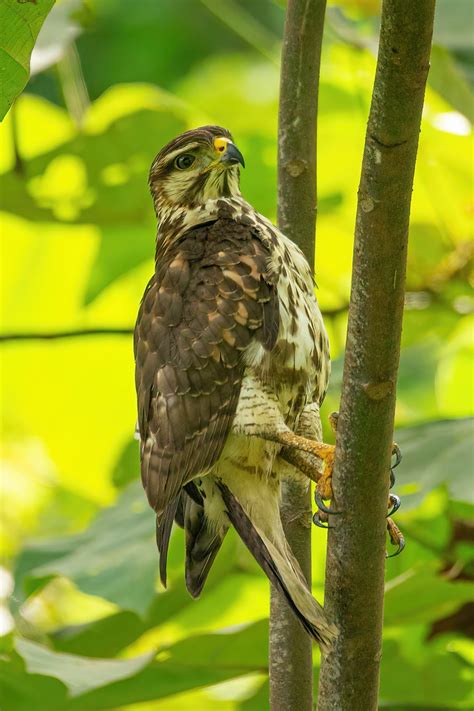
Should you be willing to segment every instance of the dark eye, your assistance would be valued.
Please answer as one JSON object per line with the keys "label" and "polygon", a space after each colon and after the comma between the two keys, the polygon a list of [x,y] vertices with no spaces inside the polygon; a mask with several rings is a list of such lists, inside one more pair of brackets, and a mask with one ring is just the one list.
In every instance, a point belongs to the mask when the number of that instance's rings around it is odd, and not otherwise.
{"label": "dark eye", "polygon": [[175,162],[175,166],[180,170],[184,170],[188,168],[193,164],[195,160],[195,156],[191,154],[182,154],[176,158]]}

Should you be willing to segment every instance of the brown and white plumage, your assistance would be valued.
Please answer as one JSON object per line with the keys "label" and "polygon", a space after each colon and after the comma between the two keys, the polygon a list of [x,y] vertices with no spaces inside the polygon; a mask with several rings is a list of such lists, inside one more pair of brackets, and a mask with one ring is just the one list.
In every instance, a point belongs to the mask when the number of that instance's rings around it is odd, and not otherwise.
{"label": "brown and white plumage", "polygon": [[329,372],[328,342],[314,293],[311,270],[299,249],[240,196],[238,163],[244,163],[227,130],[210,125],[181,135],[160,151],[151,168],[150,184],[158,220],[156,268],[143,297],[135,330],[135,350],[142,479],[151,506],[157,512],[157,535],[162,580],[166,582],[166,556],[173,519],[186,528],[186,582],[191,594],[198,596],[230,523],[234,526],[272,582],[284,593],[304,626],[321,645],[328,648],[335,632],[311,594],[285,539],[279,515],[280,482],[283,474],[298,476],[298,472],[281,460],[279,434],[293,432],[312,438],[318,430],[320,404],[326,391]]}

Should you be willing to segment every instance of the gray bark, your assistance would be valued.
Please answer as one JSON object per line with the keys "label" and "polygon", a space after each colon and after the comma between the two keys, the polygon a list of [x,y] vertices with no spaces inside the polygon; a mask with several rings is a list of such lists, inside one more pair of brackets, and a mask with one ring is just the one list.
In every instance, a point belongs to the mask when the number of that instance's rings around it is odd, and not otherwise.
{"label": "gray bark", "polygon": [[325,608],[340,629],[340,635],[335,650],[323,661],[320,675],[318,711],[374,711],[378,706],[379,665],[381,653],[387,498],[403,308],[410,205],[425,86],[428,72],[435,0],[384,0],[378,61],[364,153],[356,222],[352,287],[333,486],[334,496],[333,506],[345,513],[332,517],[328,543]]}
{"label": "gray bark", "polygon": [[[316,209],[316,128],[320,58],[326,0],[288,0],[282,54],[278,148],[278,220],[280,229],[299,245],[304,252],[310,264],[314,266]],[[270,675],[270,704],[272,711],[309,711],[313,705],[312,641],[296,619],[285,601],[276,590],[272,589],[271,598],[269,663]],[[311,502],[309,488],[296,482],[288,482],[284,488],[281,510],[283,523],[288,541],[309,583],[311,583]]]}

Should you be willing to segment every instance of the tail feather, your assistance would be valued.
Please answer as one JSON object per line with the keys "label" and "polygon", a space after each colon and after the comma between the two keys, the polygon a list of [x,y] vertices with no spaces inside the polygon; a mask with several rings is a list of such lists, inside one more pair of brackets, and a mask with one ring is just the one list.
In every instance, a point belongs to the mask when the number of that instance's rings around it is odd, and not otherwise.
{"label": "tail feather", "polygon": [[170,537],[174,519],[177,513],[181,496],[177,495],[166,507],[162,513],[156,519],[156,541],[159,553],[159,562],[160,580],[165,588],[167,585],[167,561]]}
{"label": "tail feather", "polygon": [[206,517],[204,507],[199,505],[194,499],[188,496],[186,500],[184,515],[186,542],[186,585],[192,597],[198,597],[202,590],[213,562],[227,532],[227,528],[212,526]]}
{"label": "tail feather", "polygon": [[159,553],[159,567],[160,577],[163,587],[167,587],[167,563],[169,544],[172,528],[174,521],[185,530],[186,544],[186,585],[192,597],[198,597],[206,581],[210,569],[227,531],[226,526],[220,526],[218,530],[210,523],[205,515],[204,501],[198,488],[193,482],[189,482],[156,519],[156,540]]}
{"label": "tail feather", "polygon": [[264,535],[252,522],[246,512],[227,486],[220,481],[218,485],[224,501],[229,519],[236,529],[242,540],[263,570],[273,585],[284,595],[293,611],[305,629],[320,645],[323,651],[327,653],[331,647],[337,633],[335,626],[328,621],[323,609],[313,597],[309,589],[299,566],[288,545],[284,539],[281,550]]}

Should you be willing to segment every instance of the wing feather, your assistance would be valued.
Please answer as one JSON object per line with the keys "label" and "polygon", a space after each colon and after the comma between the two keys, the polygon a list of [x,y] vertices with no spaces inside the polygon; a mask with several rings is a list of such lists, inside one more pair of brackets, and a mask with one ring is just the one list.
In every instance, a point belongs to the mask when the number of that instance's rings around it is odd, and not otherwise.
{"label": "wing feather", "polygon": [[220,456],[234,418],[244,371],[243,353],[255,339],[270,351],[274,346],[279,326],[278,303],[274,276],[268,272],[269,252],[257,234],[249,227],[228,219],[220,219],[189,231],[174,244],[158,250],[155,275],[148,284],[140,309],[135,330],[136,385],[138,402],[142,479],[151,506],[160,514],[178,494],[181,488],[195,477],[208,471]]}

